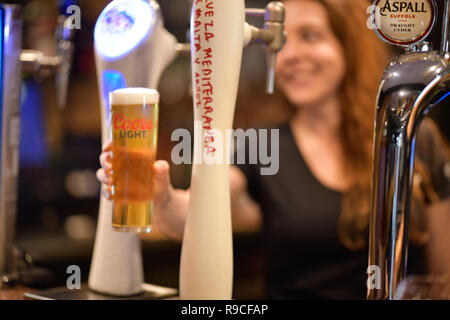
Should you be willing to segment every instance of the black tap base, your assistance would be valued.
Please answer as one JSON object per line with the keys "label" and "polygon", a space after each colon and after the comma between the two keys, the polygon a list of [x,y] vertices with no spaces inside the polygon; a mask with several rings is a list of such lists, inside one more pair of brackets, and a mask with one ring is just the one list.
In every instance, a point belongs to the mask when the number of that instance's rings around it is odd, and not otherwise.
{"label": "black tap base", "polygon": [[178,295],[178,291],[176,289],[159,286],[146,283],[142,285],[143,292],[139,294],[130,296],[117,296],[107,295],[89,290],[87,283],[82,284],[80,289],[69,289],[66,287],[60,287],[43,290],[26,292],[24,294],[26,299],[37,300],[155,300],[164,299]]}

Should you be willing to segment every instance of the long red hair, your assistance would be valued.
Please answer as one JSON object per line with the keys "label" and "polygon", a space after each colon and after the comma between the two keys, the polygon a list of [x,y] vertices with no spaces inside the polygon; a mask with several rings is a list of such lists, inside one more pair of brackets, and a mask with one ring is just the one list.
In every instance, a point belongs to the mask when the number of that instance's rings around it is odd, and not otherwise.
{"label": "long red hair", "polygon": [[[368,11],[370,3],[366,0],[284,0],[288,1],[316,1],[322,4],[327,10],[330,24],[333,31],[343,47],[347,69],[339,91],[342,114],[341,134],[346,160],[347,171],[352,179],[352,185],[343,195],[338,231],[340,241],[348,248],[352,250],[362,249],[367,245],[372,174],[375,103],[379,84],[383,72],[389,61],[394,55],[392,51],[378,39],[374,31],[370,29],[367,23],[370,17]],[[416,172],[420,172],[424,182],[421,187],[425,186],[428,191],[426,197],[420,188],[414,188],[414,200],[435,199],[436,195],[433,191],[425,168],[421,162],[416,160]],[[423,226],[417,222],[421,220],[418,214],[419,210],[413,210],[412,214],[410,235],[413,242],[422,243],[426,240]]]}

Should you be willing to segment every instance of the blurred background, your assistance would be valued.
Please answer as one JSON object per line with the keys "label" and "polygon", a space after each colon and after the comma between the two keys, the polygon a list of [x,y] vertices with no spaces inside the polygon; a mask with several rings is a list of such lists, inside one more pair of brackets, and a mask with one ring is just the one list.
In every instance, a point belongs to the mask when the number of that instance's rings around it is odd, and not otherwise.
{"label": "blurred background", "polygon": [[[65,109],[58,108],[54,91],[55,87],[53,77],[42,79],[23,74],[21,113],[22,122],[17,230],[17,243],[32,256],[36,264],[49,269],[55,277],[45,286],[64,285],[67,277],[66,267],[74,263],[82,268],[82,281],[87,281],[98,212],[100,186],[94,174],[99,166],[99,156],[101,149],[101,133],[100,104],[94,58],[93,33],[96,20],[109,1],[105,0],[88,1],[27,0],[23,1],[1,1],[9,3],[21,3],[24,7],[24,36],[23,41],[25,49],[38,49],[49,55],[55,54],[54,31],[60,9],[76,3],[81,9],[81,28],[75,34],[75,52],[68,94],[68,103]],[[234,125],[241,128],[281,123],[289,117],[291,111],[280,107],[278,94],[269,97],[265,92],[265,53],[258,47],[245,48]],[[173,130],[183,127],[193,132],[193,119],[190,80],[190,57],[179,57],[164,73],[158,88],[161,94],[158,157],[170,161],[170,153],[174,143],[169,140]],[[253,230],[237,230],[235,234],[235,274],[234,297],[238,299],[262,297],[262,260],[258,233]],[[143,252],[146,282],[178,288],[178,271],[181,245],[166,238],[156,231],[143,238]],[[191,0],[159,0],[166,28],[177,37],[179,42],[187,42]],[[171,165],[171,180],[176,189],[189,187],[190,165]],[[449,108],[434,108],[432,115],[446,137],[450,139]],[[246,7],[263,8],[269,1],[259,0],[246,0]],[[432,38],[438,46],[440,37],[440,21]],[[262,21],[247,19],[254,24],[260,26]]]}

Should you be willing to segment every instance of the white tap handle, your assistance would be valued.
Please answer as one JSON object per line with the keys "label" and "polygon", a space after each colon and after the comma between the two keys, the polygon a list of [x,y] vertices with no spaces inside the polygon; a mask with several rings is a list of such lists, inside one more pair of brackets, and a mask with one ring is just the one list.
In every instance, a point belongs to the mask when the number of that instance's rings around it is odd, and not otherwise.
{"label": "white tap handle", "polygon": [[[107,113],[109,92],[123,87],[138,87],[157,88],[160,77],[164,70],[175,58],[177,54],[176,49],[177,39],[164,28],[159,6],[154,0],[148,0],[148,7],[141,1],[115,0],[105,8],[97,23],[94,35],[95,41],[95,54],[101,101],[102,135],[103,144],[108,138]],[[102,196],[100,202],[99,217],[89,277],[89,289],[103,293],[122,296],[128,296],[136,294],[142,291],[141,287],[144,277],[139,234],[114,231],[112,227],[112,202]],[[123,33],[120,37],[106,32],[110,19],[102,19],[107,14],[119,14],[128,7],[128,14],[132,13],[136,23],[148,25],[149,30],[144,34],[137,44],[128,41],[135,36],[134,32],[146,31],[141,28],[132,29],[129,33],[121,29]],[[111,72],[120,80],[107,85],[105,75]],[[112,19],[113,23],[117,20]]]}
{"label": "white tap handle", "polygon": [[150,45],[148,46],[146,55],[147,65],[151,68],[147,71],[149,76],[148,83],[150,88],[158,89],[158,85],[163,72],[175,59],[177,55],[177,38],[166,30],[161,20],[156,30],[153,35],[153,38]]}
{"label": "white tap handle", "polygon": [[112,203],[103,196],[101,198],[97,230],[88,283],[90,289],[102,293],[117,296],[128,296],[137,294],[142,292],[141,286],[144,281],[141,253],[140,239],[137,234],[114,231],[112,225]]}
{"label": "white tap handle", "polygon": [[[191,27],[191,49],[195,124],[194,141],[194,163],[192,172],[190,200],[182,247],[180,267],[180,295],[182,299],[231,299],[233,278],[233,253],[229,185],[229,166],[225,160],[229,158],[229,148],[219,156],[220,149],[214,149],[220,133],[225,138],[225,130],[231,129],[236,101],[244,40],[245,7],[244,0],[234,0],[220,1],[209,0],[195,2],[192,10]],[[223,160],[221,164],[206,164],[203,155],[217,155],[216,160]]]}

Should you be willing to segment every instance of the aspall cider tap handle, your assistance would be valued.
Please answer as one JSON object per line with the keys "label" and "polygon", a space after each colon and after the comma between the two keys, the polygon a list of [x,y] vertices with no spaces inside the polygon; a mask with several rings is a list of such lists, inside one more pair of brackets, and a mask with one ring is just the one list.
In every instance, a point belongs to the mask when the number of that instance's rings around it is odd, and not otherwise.
{"label": "aspall cider tap handle", "polygon": [[195,128],[194,133],[194,161],[191,182],[191,192],[187,220],[185,225],[180,264],[180,298],[185,299],[231,299],[232,293],[233,272],[232,237],[229,185],[229,167],[228,162],[229,152],[225,142],[225,129],[231,129],[236,100],[244,40],[245,9],[243,0],[206,0],[194,2],[191,20],[191,49]]}
{"label": "aspall cider tap handle", "polygon": [[[448,32],[450,1],[446,0],[443,19],[441,52],[432,50],[432,44],[425,41],[432,31],[438,16],[436,2],[432,0],[403,1],[400,9],[386,0],[374,0],[372,16],[373,29],[384,42],[406,48],[405,53],[391,61],[385,70],[380,82],[376,104],[373,157],[373,176],[371,194],[369,236],[369,248],[367,294],[367,299],[393,299],[404,298],[413,292],[405,292],[408,250],[413,188],[415,184],[415,142],[423,119],[435,106],[447,104],[450,90],[450,56],[448,52]],[[411,26],[411,28],[398,29],[401,24]],[[434,290],[437,298],[441,292]]]}

